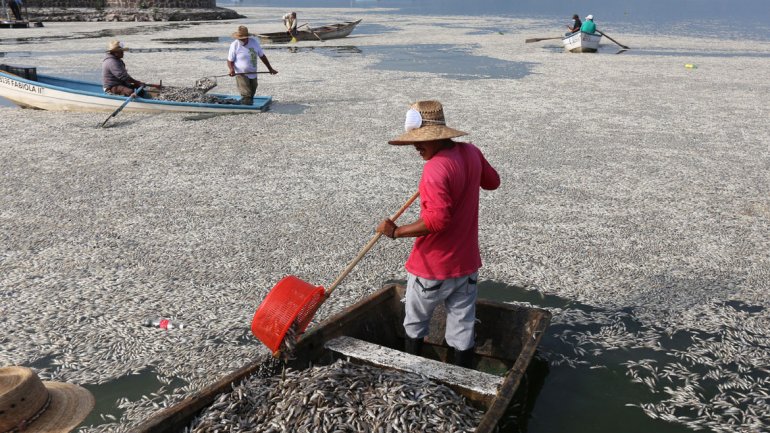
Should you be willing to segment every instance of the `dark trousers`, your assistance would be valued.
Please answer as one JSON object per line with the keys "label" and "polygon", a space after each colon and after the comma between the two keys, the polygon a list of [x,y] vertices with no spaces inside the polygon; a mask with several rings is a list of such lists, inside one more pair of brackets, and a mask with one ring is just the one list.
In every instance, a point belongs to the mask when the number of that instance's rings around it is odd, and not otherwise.
{"label": "dark trousers", "polygon": [[241,96],[241,105],[253,105],[253,98],[256,92],[258,85],[257,78],[249,78],[245,75],[237,75],[236,78],[236,82],[239,92]]}
{"label": "dark trousers", "polygon": [[9,5],[17,21],[21,21],[22,19],[20,8],[18,4],[15,0],[9,0]]}

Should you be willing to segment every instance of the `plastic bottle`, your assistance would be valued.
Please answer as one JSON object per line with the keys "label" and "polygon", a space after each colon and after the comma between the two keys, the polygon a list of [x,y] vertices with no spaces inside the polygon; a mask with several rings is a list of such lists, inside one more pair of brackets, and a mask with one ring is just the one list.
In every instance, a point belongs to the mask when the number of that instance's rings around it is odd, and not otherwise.
{"label": "plastic bottle", "polygon": [[177,322],[172,322],[171,320],[160,317],[150,317],[142,320],[142,325],[144,326],[170,330],[171,329],[185,329],[185,324]]}
{"label": "plastic bottle", "polygon": [[692,64],[684,64],[685,68],[690,69],[696,69],[697,67],[696,65]]}

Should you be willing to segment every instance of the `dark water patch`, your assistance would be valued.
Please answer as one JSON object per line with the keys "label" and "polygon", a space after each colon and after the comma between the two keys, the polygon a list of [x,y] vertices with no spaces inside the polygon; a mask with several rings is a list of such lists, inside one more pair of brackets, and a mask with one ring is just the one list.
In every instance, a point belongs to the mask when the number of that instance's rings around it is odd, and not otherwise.
{"label": "dark water patch", "polygon": [[133,48],[130,50],[130,54],[143,53],[175,52],[203,51],[210,51],[221,50],[221,47],[165,47],[161,48]]}
{"label": "dark water patch", "polygon": [[363,53],[362,49],[351,45],[325,45],[304,47],[293,45],[287,46],[269,46],[264,48],[265,51],[271,50],[275,51],[279,50],[283,51],[284,50],[293,53],[300,53],[315,52],[333,57],[343,57],[351,55],[357,55]]}
{"label": "dark water patch", "polygon": [[30,57],[32,56],[32,52],[28,51],[19,51],[15,52],[0,52],[0,58],[21,58]]}
{"label": "dark water patch", "polygon": [[28,366],[29,367],[35,370],[39,370],[46,369],[54,367],[55,363],[54,361],[57,359],[58,354],[49,354],[38,359],[30,363]]}
{"label": "dark water patch", "polygon": [[[177,22],[166,24],[137,26],[117,29],[104,29],[96,31],[75,33],[68,35],[47,36],[23,38],[0,38],[0,43],[19,44],[36,44],[45,43],[53,41],[85,39],[119,37],[143,34],[149,34],[158,33],[170,30],[176,30],[188,27],[209,24],[219,24],[216,22]],[[129,48],[133,51],[133,47],[129,44]]]}
{"label": "dark water patch", "polygon": [[409,72],[421,72],[434,73],[446,78],[460,80],[487,79],[519,79],[528,75],[536,63],[526,62],[512,62],[485,56],[474,55],[469,47],[464,47],[446,44],[426,44],[422,45],[371,46],[362,49],[365,55],[376,55],[381,58],[380,62],[370,68],[382,70],[391,70]]}
{"label": "dark water patch", "polygon": [[125,399],[135,401],[156,392],[164,386],[167,391],[184,386],[188,383],[180,378],[172,378],[168,385],[159,380],[157,371],[153,367],[149,367],[132,374],[126,375],[100,385],[81,385],[94,395],[97,404],[89,415],[79,426],[98,425],[113,422],[110,417],[119,420],[124,411],[118,407],[118,399]]}
{"label": "dark water patch", "polygon": [[736,310],[741,312],[752,313],[752,314],[757,313],[764,311],[765,307],[757,305],[752,306],[744,303],[740,301],[729,301],[724,304]]}
{"label": "dark water patch", "polygon": [[178,38],[167,38],[151,39],[154,41],[173,45],[180,44],[203,43],[228,43],[233,41],[232,37],[218,37],[200,37]]}

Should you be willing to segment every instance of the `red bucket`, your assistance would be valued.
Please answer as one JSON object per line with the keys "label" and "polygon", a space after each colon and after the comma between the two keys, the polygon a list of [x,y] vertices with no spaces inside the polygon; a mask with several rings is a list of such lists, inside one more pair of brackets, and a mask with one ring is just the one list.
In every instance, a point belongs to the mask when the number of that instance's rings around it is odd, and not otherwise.
{"label": "red bucket", "polygon": [[277,352],[289,328],[296,322],[298,333],[304,332],[316,311],[323,301],[325,289],[321,286],[314,286],[294,276],[289,275],[280,280],[268,294],[256,311],[252,321],[251,328],[252,334],[265,344],[273,353]]}

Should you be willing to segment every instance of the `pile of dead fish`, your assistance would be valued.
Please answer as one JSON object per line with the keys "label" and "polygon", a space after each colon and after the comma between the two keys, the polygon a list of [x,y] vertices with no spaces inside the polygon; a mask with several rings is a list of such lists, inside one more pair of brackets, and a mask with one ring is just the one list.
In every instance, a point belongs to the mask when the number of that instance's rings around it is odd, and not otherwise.
{"label": "pile of dead fish", "polygon": [[467,405],[463,398],[447,387],[436,383],[423,376],[359,365],[340,360],[330,365],[299,370],[288,370],[269,378],[252,377],[235,386],[231,393],[222,395],[185,430],[190,433],[219,432],[383,432],[472,432],[480,422],[483,413]]}
{"label": "pile of dead fish", "polygon": [[208,103],[221,104],[238,104],[238,101],[232,99],[228,99],[207,94],[200,90],[194,87],[170,87],[164,86],[158,95],[153,98],[159,100],[182,102]]}

